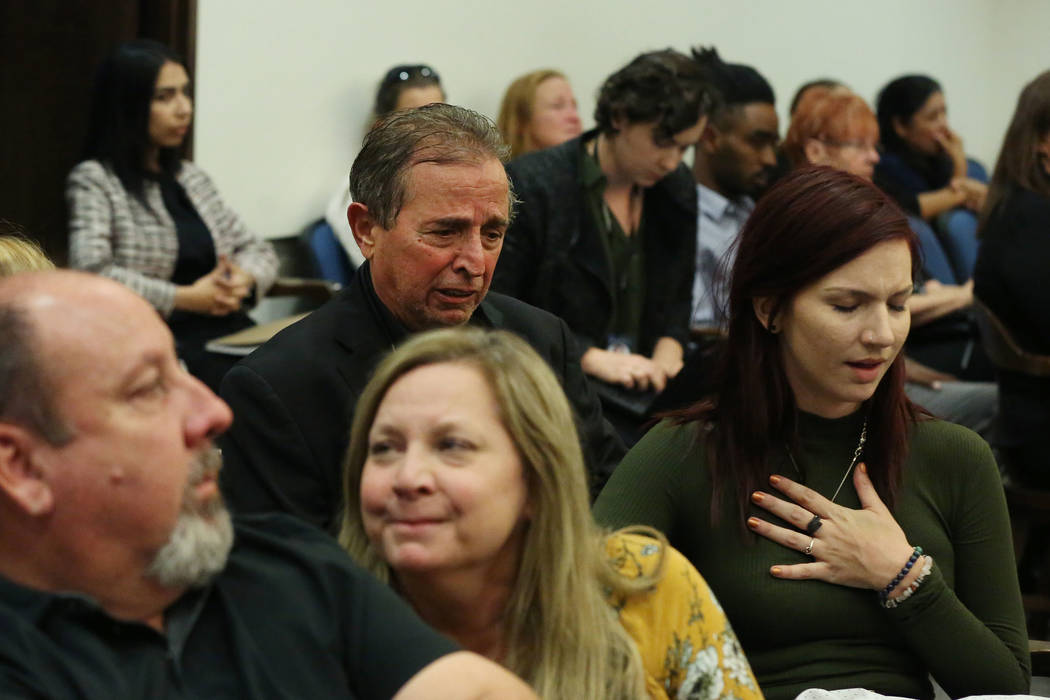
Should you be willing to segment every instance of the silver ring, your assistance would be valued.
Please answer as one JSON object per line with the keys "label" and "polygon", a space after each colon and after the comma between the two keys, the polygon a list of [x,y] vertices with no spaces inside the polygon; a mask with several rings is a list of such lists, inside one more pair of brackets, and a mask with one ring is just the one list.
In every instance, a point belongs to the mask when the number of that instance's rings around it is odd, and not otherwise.
{"label": "silver ring", "polygon": [[806,555],[812,555],[813,548],[815,541],[815,537],[810,540],[810,541],[806,548],[802,551]]}

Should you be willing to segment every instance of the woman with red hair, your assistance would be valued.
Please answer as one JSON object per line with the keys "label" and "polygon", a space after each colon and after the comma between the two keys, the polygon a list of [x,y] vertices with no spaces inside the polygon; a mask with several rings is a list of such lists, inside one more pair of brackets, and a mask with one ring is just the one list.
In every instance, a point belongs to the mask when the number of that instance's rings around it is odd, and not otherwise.
{"label": "woman with red hair", "polygon": [[861,178],[830,168],[805,167],[792,172],[764,195],[740,234],[726,313],[729,329],[715,394],[656,426],[627,454],[594,505],[598,522],[612,527],[639,522],[659,529],[701,572],[723,605],[767,698],[793,698],[806,688],[867,688],[890,696],[933,697],[930,675],[951,695],[1028,692],[1030,673],[1024,619],[1010,542],[1010,525],[996,463],[987,444],[967,429],[931,418],[904,394],[904,361],[898,356],[911,324],[908,304],[918,260],[918,244],[901,211],[886,195]]}
{"label": "woman with red hair", "polygon": [[[830,166],[853,174],[870,181],[880,157],[876,147],[879,141],[879,127],[874,113],[862,98],[845,88],[813,87],[800,100],[783,144],[784,151],[795,167],[809,164]],[[908,396],[944,419],[962,424],[984,435],[992,428],[997,411],[997,391],[994,382],[958,381],[952,365],[932,367],[911,357],[906,357]],[[925,357],[924,334],[942,338],[945,325],[954,327],[958,318],[952,314],[973,305],[972,282],[964,285],[942,284],[931,278],[919,284],[920,292],[908,300],[914,327],[925,327],[917,337],[913,334],[908,348]],[[917,218],[910,218],[909,223],[919,236],[925,271],[938,266],[949,267],[946,257],[929,225]],[[957,352],[963,353],[967,344],[975,341],[973,334],[962,339]]]}

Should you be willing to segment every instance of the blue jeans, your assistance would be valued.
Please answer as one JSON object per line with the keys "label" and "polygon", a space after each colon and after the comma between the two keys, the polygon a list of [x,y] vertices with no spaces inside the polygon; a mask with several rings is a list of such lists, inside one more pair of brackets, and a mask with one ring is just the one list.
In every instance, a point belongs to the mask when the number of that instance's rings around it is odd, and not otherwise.
{"label": "blue jeans", "polygon": [[969,209],[957,208],[943,213],[936,219],[936,227],[943,249],[950,261],[958,285],[972,278],[978,251],[977,226],[977,215]]}
{"label": "blue jeans", "polygon": [[[917,217],[909,217],[909,222],[919,238],[923,257],[923,267],[927,275],[945,284],[962,284],[972,278],[978,251],[977,228],[977,214],[967,209],[960,207],[945,212],[938,216],[933,227]],[[967,164],[967,177],[986,183],[988,178],[984,166],[969,158]]]}
{"label": "blue jeans", "polygon": [[922,268],[927,278],[933,278],[944,284],[959,284],[954,268],[945,252],[940,239],[929,224],[918,216],[909,216],[908,221],[911,227],[918,237],[922,256]]}

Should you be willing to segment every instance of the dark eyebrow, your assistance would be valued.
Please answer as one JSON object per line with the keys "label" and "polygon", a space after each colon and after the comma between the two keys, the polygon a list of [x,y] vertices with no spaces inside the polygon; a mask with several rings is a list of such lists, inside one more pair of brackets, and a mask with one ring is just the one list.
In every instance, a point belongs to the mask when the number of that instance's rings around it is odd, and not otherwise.
{"label": "dark eyebrow", "polygon": [[192,82],[188,80],[183,83],[168,84],[159,86],[156,88],[156,92],[175,90],[188,89],[192,86]]}
{"label": "dark eyebrow", "polygon": [[[831,287],[823,290],[824,294],[833,294],[837,293],[853,295],[859,298],[868,299],[873,298],[873,295],[863,290],[839,287]],[[913,286],[909,285],[891,294],[890,298],[906,294],[910,295],[913,291]]]}

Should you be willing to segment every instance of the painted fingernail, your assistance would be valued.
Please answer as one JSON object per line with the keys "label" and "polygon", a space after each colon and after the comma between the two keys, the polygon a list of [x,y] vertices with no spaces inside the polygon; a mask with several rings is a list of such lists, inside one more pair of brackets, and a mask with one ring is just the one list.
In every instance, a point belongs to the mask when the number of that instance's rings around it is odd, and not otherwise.
{"label": "painted fingernail", "polygon": [[748,526],[752,528],[757,528],[759,524],[759,520],[754,517],[750,517],[747,521]]}
{"label": "painted fingernail", "polygon": [[778,485],[780,482],[780,477],[776,475],[771,475],[769,479],[770,483],[774,485]]}
{"label": "painted fingernail", "polygon": [[867,471],[866,464],[862,462],[860,463],[859,463],[858,467],[862,473],[867,474]]}
{"label": "painted fingernail", "polygon": [[770,569],[772,575],[776,576],[780,576],[782,572],[781,568],[779,566],[775,566]]}
{"label": "painted fingernail", "polygon": [[754,492],[752,495],[752,501],[757,504],[761,504],[764,498],[764,494],[760,492]]}

